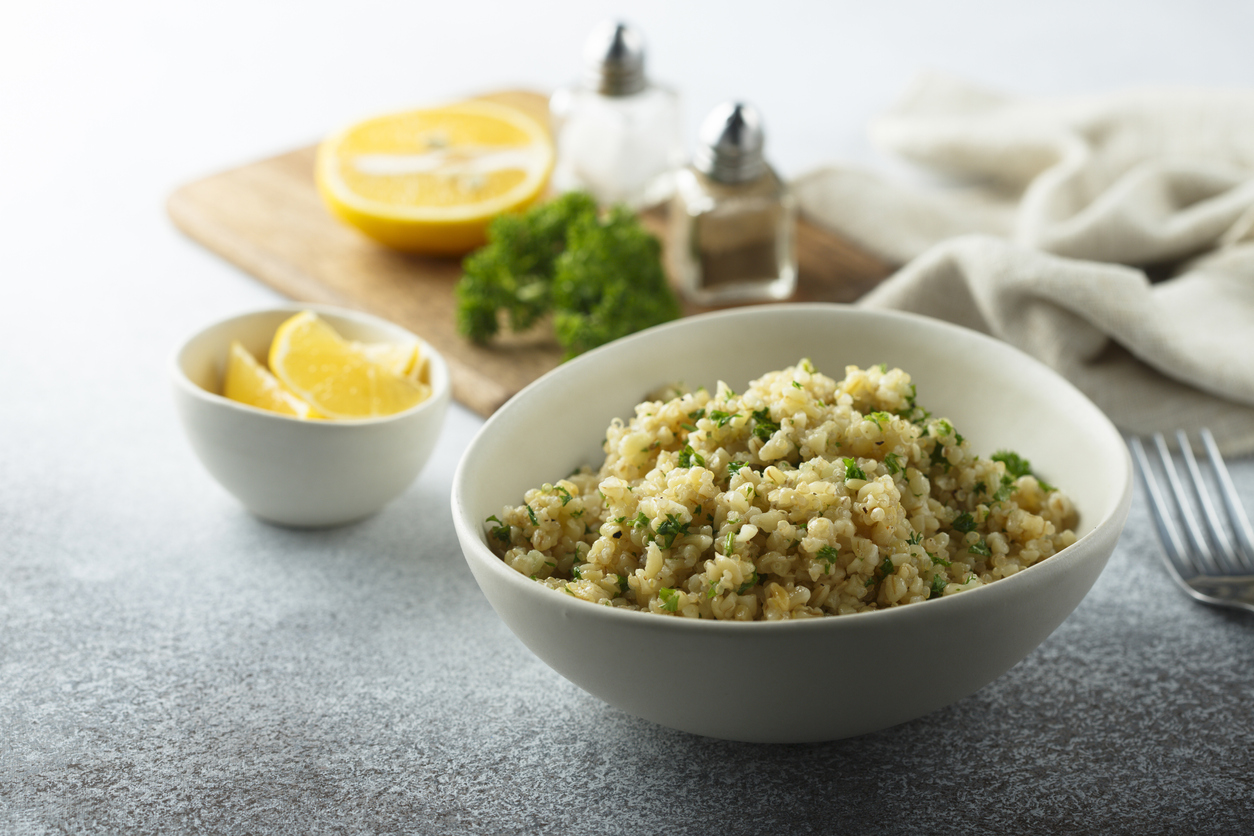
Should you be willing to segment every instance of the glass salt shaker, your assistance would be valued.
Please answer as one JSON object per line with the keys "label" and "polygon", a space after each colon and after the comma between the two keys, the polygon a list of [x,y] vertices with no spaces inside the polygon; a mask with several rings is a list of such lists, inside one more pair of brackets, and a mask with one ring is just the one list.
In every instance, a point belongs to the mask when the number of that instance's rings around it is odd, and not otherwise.
{"label": "glass salt shaker", "polygon": [[795,202],[788,188],[764,159],[764,129],[757,110],[744,103],[726,102],[713,110],[702,124],[692,164],[677,173],[675,194],[670,209],[672,270],[682,292],[693,302],[703,305],[787,299],[795,293],[797,277],[795,245]]}
{"label": "glass salt shaker", "polygon": [[624,203],[636,210],[666,201],[674,192],[674,172],[685,163],[678,94],[646,79],[644,39],[638,30],[621,22],[607,21],[596,27],[588,39],[584,49],[585,69],[583,83],[554,92],[549,104],[558,154],[551,181],[556,191],[587,190],[603,205]]}

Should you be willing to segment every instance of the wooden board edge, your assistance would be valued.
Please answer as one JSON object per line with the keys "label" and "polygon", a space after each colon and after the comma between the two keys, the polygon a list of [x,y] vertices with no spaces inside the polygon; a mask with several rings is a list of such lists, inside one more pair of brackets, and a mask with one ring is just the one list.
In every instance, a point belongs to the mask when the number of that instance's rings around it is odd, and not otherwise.
{"label": "wooden board edge", "polygon": [[330,291],[304,272],[294,268],[253,245],[241,244],[239,236],[213,220],[209,214],[199,210],[191,195],[202,181],[196,181],[175,189],[166,202],[166,213],[180,231],[251,276],[260,278],[274,289],[295,300],[354,308],[352,301],[340,294]]}

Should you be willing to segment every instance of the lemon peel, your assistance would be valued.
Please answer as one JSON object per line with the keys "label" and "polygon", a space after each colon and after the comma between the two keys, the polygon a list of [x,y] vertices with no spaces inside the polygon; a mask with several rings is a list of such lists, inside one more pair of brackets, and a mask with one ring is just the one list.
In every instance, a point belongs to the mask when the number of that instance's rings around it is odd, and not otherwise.
{"label": "lemon peel", "polygon": [[318,148],[314,174],[319,192],[332,213],[376,241],[398,250],[441,255],[459,255],[484,244],[487,224],[499,214],[524,209],[543,193],[555,160],[552,142],[546,128],[523,112],[504,105],[483,101],[469,101],[442,107],[388,114],[360,122],[326,139]]}

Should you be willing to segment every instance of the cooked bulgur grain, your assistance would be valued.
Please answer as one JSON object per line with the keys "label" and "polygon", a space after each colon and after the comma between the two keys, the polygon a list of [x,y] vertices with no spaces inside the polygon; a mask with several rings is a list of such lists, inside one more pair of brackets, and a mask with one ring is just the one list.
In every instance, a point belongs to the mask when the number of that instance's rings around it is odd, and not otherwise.
{"label": "cooked bulgur grain", "polygon": [[856,613],[914,603],[967,590],[1004,578],[1047,558],[1075,541],[1076,510],[1068,497],[1032,474],[1028,463],[1010,452],[978,457],[950,422],[918,408],[910,376],[900,369],[847,367],[843,381],[825,377],[804,359],[797,366],[764,375],[739,396],[721,381],[716,391],[666,392],[665,399],[643,401],[628,424],[616,419],[606,432],[604,465],[528,491],[522,505],[506,508],[487,522],[488,542],[509,566],[551,588],[594,603],[695,618],[770,620]]}

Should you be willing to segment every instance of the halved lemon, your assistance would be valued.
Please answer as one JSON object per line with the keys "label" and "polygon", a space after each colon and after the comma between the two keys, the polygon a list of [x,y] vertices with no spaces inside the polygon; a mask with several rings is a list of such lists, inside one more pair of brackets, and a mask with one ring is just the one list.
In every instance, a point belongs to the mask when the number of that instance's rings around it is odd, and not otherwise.
{"label": "halved lemon", "polygon": [[321,414],[331,418],[346,419],[388,416],[408,409],[427,399],[432,392],[430,386],[407,378],[372,360],[345,340],[326,322],[312,312],[306,311],[290,317],[280,325],[271,344],[269,359],[270,369],[282,383]]}
{"label": "halved lemon", "polygon": [[259,408],[304,419],[314,419],[323,418],[311,406],[290,392],[238,341],[231,341],[223,389],[224,396],[235,401]]}
{"label": "halved lemon", "polygon": [[399,250],[457,256],[485,243],[486,226],[495,215],[524,208],[538,198],[545,187],[554,162],[554,149],[547,130],[530,116],[509,106],[483,101],[471,101],[444,107],[389,114],[358,123],[324,141],[318,148],[315,177],[320,194],[335,215],[381,243]]}

